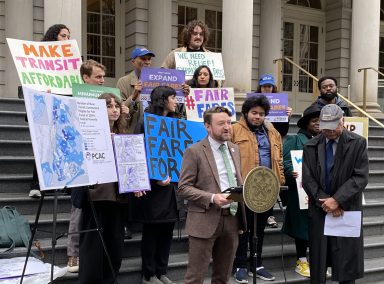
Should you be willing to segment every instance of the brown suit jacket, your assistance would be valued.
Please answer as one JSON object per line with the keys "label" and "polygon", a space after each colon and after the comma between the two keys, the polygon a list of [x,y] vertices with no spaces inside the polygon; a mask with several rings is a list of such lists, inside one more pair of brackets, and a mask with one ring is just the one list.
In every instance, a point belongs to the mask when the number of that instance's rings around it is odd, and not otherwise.
{"label": "brown suit jacket", "polygon": [[[183,156],[182,166],[180,174],[178,193],[184,198],[188,200],[188,212],[186,224],[186,231],[188,235],[201,238],[210,238],[214,233],[219,223],[221,212],[221,208],[215,204],[211,203],[212,194],[221,193],[219,176],[212,150],[208,138],[206,138],[186,149]],[[238,146],[228,141],[229,151],[232,157],[235,166],[238,185],[242,185],[240,155]],[[245,208],[243,203],[239,203],[239,208],[237,216],[239,217],[240,230],[246,230]]]}

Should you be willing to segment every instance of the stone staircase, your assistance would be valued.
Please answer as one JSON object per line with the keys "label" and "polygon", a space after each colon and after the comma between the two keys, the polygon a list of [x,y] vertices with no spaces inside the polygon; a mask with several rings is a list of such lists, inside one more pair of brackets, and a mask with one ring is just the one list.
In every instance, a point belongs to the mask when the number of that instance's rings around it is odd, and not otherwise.
{"label": "stone staircase", "polygon": [[[28,126],[24,119],[25,115],[24,101],[17,99],[0,99],[0,206],[9,205],[15,206],[21,214],[25,215],[32,225],[34,220],[39,201],[28,197],[29,185],[32,175],[32,169],[34,161]],[[364,207],[365,278],[357,283],[384,283],[384,156],[384,130],[377,126],[370,126],[369,148],[370,166],[369,184],[365,192],[366,205]],[[264,264],[276,277],[275,283],[285,283],[282,265],[282,250],[284,253],[284,263],[286,283],[309,283],[308,279],[303,278],[294,272],[295,258],[295,251],[293,239],[280,233],[283,218],[280,210],[276,205],[275,215],[279,223],[279,229],[266,229],[265,245],[263,254],[264,258]],[[140,232],[140,225],[134,225],[133,239],[125,241],[123,264],[118,279],[120,283],[141,283]],[[183,229],[185,224],[181,224],[181,238],[175,229],[169,264],[169,278],[181,284],[186,269],[187,259],[188,239]],[[45,255],[44,262],[51,262],[51,240],[53,197],[47,196],[44,202],[36,237],[40,242]],[[58,205],[57,232],[66,232],[68,228],[70,205],[70,197],[66,195],[60,195]],[[59,239],[56,248],[56,265],[65,267],[67,260],[66,251],[67,239],[64,237]],[[77,283],[77,274],[67,273],[64,277],[58,279],[55,283]],[[16,248],[13,252],[0,257],[8,257],[25,256],[26,248]],[[290,129],[290,133],[296,133],[297,129],[295,123],[300,115],[294,115]],[[264,283],[264,281],[257,279],[258,283]],[[210,283],[209,277],[204,283]],[[232,278],[230,283],[235,283]]]}

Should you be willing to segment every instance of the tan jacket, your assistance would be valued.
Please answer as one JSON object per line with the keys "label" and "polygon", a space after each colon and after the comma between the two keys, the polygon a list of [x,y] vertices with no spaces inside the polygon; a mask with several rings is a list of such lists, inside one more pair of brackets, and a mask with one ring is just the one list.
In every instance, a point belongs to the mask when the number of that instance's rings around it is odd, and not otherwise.
{"label": "tan jacket", "polygon": [[140,96],[138,96],[136,100],[132,100],[132,95],[134,90],[134,86],[139,80],[134,70],[127,75],[119,79],[116,87],[120,89],[122,99],[125,105],[129,108],[130,118],[128,124],[126,133],[133,134],[136,126],[142,115],[143,117],[143,106],[140,100]]}
{"label": "tan jacket", "polygon": [[[238,145],[240,150],[241,158],[241,163],[242,175],[244,179],[251,170],[259,165],[259,160],[258,145],[255,133],[250,130],[243,116],[238,123],[233,125],[233,131],[232,142]],[[264,122],[264,126],[268,129],[268,136],[271,147],[271,165],[272,169],[279,179],[281,185],[285,184],[284,170],[283,165],[282,146],[282,142],[281,137],[277,130],[273,127],[272,123]]]}

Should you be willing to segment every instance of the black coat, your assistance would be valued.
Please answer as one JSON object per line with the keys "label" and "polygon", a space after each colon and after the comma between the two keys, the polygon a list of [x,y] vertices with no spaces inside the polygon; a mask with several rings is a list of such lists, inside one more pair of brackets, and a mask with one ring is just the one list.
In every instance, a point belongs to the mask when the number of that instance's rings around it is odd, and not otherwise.
{"label": "black coat", "polygon": [[[327,250],[327,241],[330,239],[324,235],[324,222],[326,213],[322,209],[318,198],[326,198],[330,196],[325,193],[325,148],[326,140],[324,134],[319,134],[318,136],[308,141],[304,147],[303,160],[303,186],[309,198],[309,206],[308,211],[310,223],[309,229],[310,263],[311,283],[325,283],[325,275],[326,267],[332,263],[332,280],[337,281],[346,281],[356,279],[363,277],[364,270],[363,237],[362,230],[360,237],[355,238],[343,237],[333,237],[336,239],[337,249],[331,252]],[[333,192],[332,197],[337,200],[342,209],[346,211],[362,211],[362,193],[368,182],[369,169],[367,151],[367,144],[364,138],[345,129],[340,137],[334,159],[334,166],[332,176],[332,186]]]}

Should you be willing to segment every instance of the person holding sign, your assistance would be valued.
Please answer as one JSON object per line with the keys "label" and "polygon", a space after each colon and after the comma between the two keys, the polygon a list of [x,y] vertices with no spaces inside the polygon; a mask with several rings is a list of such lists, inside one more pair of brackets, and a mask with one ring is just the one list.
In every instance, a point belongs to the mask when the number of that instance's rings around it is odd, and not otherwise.
{"label": "person holding sign", "polygon": [[295,272],[305,277],[310,277],[309,263],[307,259],[308,239],[308,210],[304,209],[300,209],[297,184],[296,179],[298,177],[298,173],[293,170],[291,155],[291,150],[303,150],[304,146],[308,141],[310,139],[319,133],[319,124],[320,108],[316,106],[311,106],[304,110],[302,118],[297,122],[297,126],[300,128],[297,135],[289,135],[287,136],[283,146],[284,171],[286,182],[288,189],[287,204],[285,218],[282,230],[284,233],[295,239],[296,253],[297,258]]}
{"label": "person holding sign", "polygon": [[[178,214],[175,190],[177,185],[171,182],[169,177],[165,180],[150,180],[151,190],[147,192],[146,191],[134,193],[137,198],[133,203],[134,207],[135,220],[143,223],[142,236],[142,242],[141,244],[143,284],[167,284],[174,283],[166,276],[168,265],[169,255],[171,246],[174,226],[178,218]],[[149,106],[145,111],[149,113],[161,116],[175,117],[177,105],[176,96],[176,92],[173,88],[166,86],[158,86],[151,91],[151,102]],[[136,127],[135,133],[144,133],[144,121],[142,116]]]}
{"label": "person holding sign", "polygon": [[208,27],[205,23],[200,20],[192,20],[187,24],[182,33],[183,46],[175,49],[168,54],[162,63],[161,67],[169,69],[176,69],[175,52],[210,52],[204,47],[208,41],[209,37],[209,31]]}
{"label": "person holding sign", "polygon": [[213,76],[211,71],[209,67],[205,65],[200,65],[195,71],[192,79],[186,82],[191,88],[215,88],[219,87],[217,81],[213,80]]}
{"label": "person holding sign", "polygon": [[[240,152],[242,157],[241,162],[242,175],[245,176],[254,168],[260,166],[264,166],[273,170],[279,180],[280,185],[284,185],[285,181],[282,156],[282,143],[280,134],[273,126],[271,122],[266,121],[265,118],[269,113],[271,107],[268,98],[264,95],[247,97],[242,106],[242,116],[238,123],[234,124],[233,131],[232,142],[239,146]],[[247,208],[247,220],[250,230],[239,236],[239,244],[236,254],[236,258],[234,262],[235,278],[239,283],[248,283],[247,275],[248,261],[247,255],[249,242],[251,254],[253,257],[254,245],[253,239],[254,231],[254,218],[257,218],[257,224],[256,233],[258,238],[256,251],[258,256],[255,265],[252,256],[250,267],[252,272],[256,267],[256,276],[263,280],[271,281],[276,278],[266,270],[262,264],[262,249],[264,236],[264,232],[270,212],[270,210],[263,213],[255,214]]]}
{"label": "person holding sign", "polygon": [[140,81],[141,71],[143,67],[150,67],[152,57],[156,57],[154,53],[143,47],[137,47],[132,51],[131,56],[131,62],[134,68],[129,74],[119,79],[116,86],[121,91],[121,95],[124,103],[130,110],[131,118],[130,122],[128,126],[128,133],[133,134],[137,124],[143,115],[144,109],[143,104],[140,100],[140,93],[142,89],[142,82]]}
{"label": "person holding sign", "polygon": [[184,152],[180,176],[178,193],[184,198],[188,200],[188,211],[186,225],[186,231],[189,236],[188,265],[184,283],[203,283],[212,257],[212,283],[228,283],[231,272],[231,266],[237,246],[239,234],[246,230],[246,225],[244,204],[227,199],[228,195],[222,192],[229,188],[242,184],[240,158],[240,154],[238,146],[230,142],[232,132],[231,113],[226,107],[216,106],[204,112],[204,124],[208,132],[208,137],[189,147]]}
{"label": "person holding sign", "polygon": [[[124,214],[122,201],[127,198],[127,195],[119,195],[117,182],[112,183],[100,184],[95,185],[93,189],[90,189],[90,196],[93,201],[99,225],[103,229],[102,233],[111,261],[115,274],[118,273],[121,265],[124,242]],[[81,262],[79,272],[79,283],[113,283],[113,278],[111,270],[105,254],[101,240],[96,231],[92,231],[81,234],[80,239],[80,258]],[[126,133],[126,127],[119,122],[120,120],[125,121],[129,118],[129,111],[127,107],[123,106],[119,98],[113,94],[109,93],[104,93],[98,98],[107,100],[106,101],[111,133]],[[89,201],[84,203],[82,209],[82,230],[91,230],[96,228],[96,224],[93,215]]]}
{"label": "person holding sign", "polygon": [[349,211],[356,211],[362,215],[362,194],[368,182],[369,168],[367,150],[367,142],[365,138],[347,130],[343,126],[343,110],[335,104],[328,104],[321,109],[319,126],[321,133],[306,143],[303,152],[303,160],[302,175],[303,187],[309,198],[308,210],[309,220],[309,256],[311,283],[326,283],[326,267],[332,267],[332,281],[339,281],[339,283],[348,284],[355,283],[355,279],[362,278],[364,274],[364,252],[362,226],[360,221],[359,237],[345,236],[325,235],[325,227],[326,219],[335,221],[343,216],[343,221],[348,220],[344,213],[354,213]]}

